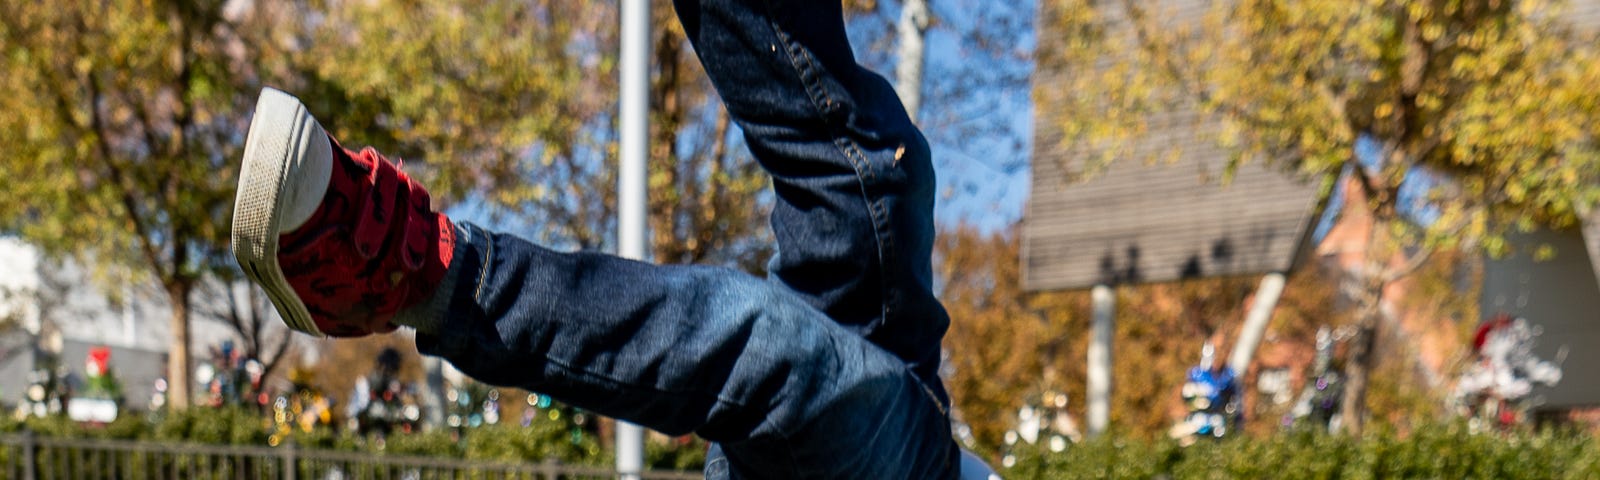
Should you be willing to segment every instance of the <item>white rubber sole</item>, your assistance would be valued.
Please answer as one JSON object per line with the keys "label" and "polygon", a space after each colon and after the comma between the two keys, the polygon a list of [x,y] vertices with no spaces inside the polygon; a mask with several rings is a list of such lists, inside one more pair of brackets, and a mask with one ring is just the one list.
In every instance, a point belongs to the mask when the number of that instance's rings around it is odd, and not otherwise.
{"label": "white rubber sole", "polygon": [[297,227],[311,216],[326,190],[332,165],[331,148],[327,135],[298,99],[279,90],[264,88],[260,96],[248,131],[236,197],[232,227],[232,250],[244,273],[262,288],[289,328],[320,337],[325,335],[317,327],[304,303],[289,285],[277,260],[280,233]]}

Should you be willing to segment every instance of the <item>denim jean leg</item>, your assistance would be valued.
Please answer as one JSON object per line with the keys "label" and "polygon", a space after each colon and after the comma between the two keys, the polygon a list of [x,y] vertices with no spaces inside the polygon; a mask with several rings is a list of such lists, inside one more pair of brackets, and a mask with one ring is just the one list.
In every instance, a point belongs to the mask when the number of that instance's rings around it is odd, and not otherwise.
{"label": "denim jean leg", "polygon": [[697,266],[658,266],[602,254],[553,252],[516,237],[461,224],[446,289],[436,294],[446,306],[437,317],[413,316],[419,351],[444,358],[472,377],[491,384],[535,390],[584,409],[634,422],[668,434],[697,433],[730,453],[722,467],[728,475],[761,478],[949,478],[958,459],[942,404],[899,358],[834,322],[785,287],[724,268]]}
{"label": "denim jean leg", "polygon": [[[881,77],[858,65],[847,41],[839,3],[786,0],[674,0],[678,16],[703,65],[731,115],[740,126],[755,158],[772,176],[777,200],[771,220],[779,249],[771,264],[772,279],[796,292],[831,319],[898,356],[927,385],[942,411],[949,401],[937,376],[940,342],[950,320],[931,292],[932,215],[934,175],[926,142],[906,114],[891,86]],[[728,474],[718,465],[730,462],[736,472],[748,446],[720,445],[708,454],[708,477],[715,478]],[[890,430],[910,442],[948,442],[949,430],[917,433],[910,428]],[[868,408],[889,415],[911,415],[886,404]],[[854,444],[848,440],[823,436],[808,441]]]}
{"label": "denim jean leg", "polygon": [[948,315],[932,294],[930,257],[933,237],[934,174],[926,141],[907,115],[889,82],[856,63],[845,33],[840,4],[836,1],[762,0],[674,0],[678,16],[705,69],[734,120],[738,123],[756,160],[771,174],[777,199],[771,220],[779,250],[770,267],[772,278],[797,293],[829,317],[903,359],[947,402],[937,378],[940,342],[949,324]]}

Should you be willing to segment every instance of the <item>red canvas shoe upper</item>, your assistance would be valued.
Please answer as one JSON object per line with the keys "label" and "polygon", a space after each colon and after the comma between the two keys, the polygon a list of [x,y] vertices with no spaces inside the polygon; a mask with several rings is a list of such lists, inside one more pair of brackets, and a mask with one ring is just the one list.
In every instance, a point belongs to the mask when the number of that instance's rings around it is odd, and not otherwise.
{"label": "red canvas shoe upper", "polygon": [[353,153],[331,140],[334,164],[326,193],[314,215],[299,228],[281,235],[278,259],[287,280],[309,310],[319,330],[330,336],[354,336],[392,331],[396,328],[391,322],[397,312],[428,299],[443,277],[451,261],[455,239],[454,227],[446,216],[431,210],[428,191],[370,147]]}

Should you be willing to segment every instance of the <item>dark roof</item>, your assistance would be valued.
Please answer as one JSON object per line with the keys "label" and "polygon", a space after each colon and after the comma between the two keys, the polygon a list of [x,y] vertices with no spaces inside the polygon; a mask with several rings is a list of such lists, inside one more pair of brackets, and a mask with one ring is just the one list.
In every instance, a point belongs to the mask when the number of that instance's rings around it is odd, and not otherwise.
{"label": "dark roof", "polygon": [[1564,5],[1569,11],[1562,17],[1577,27],[1581,31],[1591,35],[1600,31],[1600,0],[1573,0]]}
{"label": "dark roof", "polygon": [[1585,245],[1593,271],[1597,279],[1600,280],[1600,208],[1595,208],[1583,221],[1581,228]]}
{"label": "dark roof", "polygon": [[[1251,274],[1289,270],[1308,232],[1317,196],[1317,188],[1256,163],[1243,164],[1230,184],[1222,184],[1222,175],[1230,154],[1215,143],[1218,120],[1184,107],[1149,116],[1145,133],[1132,142],[1132,149],[1099,174],[1082,183],[1067,183],[1063,165],[1076,169],[1102,152],[1063,143],[1060,112],[1048,95],[1036,95],[1032,189],[1023,226],[1023,285],[1030,290],[1075,289],[1101,284],[1160,282],[1188,278]],[[1033,84],[1036,91],[1050,90],[1066,72],[1041,63]],[[1158,11],[1198,14],[1204,2],[1193,0],[1164,0]],[[1040,55],[1048,55],[1048,49],[1061,47],[1048,32],[1041,32]],[[1042,3],[1044,18],[1051,15],[1052,2]],[[1169,162],[1167,153],[1177,153]]]}

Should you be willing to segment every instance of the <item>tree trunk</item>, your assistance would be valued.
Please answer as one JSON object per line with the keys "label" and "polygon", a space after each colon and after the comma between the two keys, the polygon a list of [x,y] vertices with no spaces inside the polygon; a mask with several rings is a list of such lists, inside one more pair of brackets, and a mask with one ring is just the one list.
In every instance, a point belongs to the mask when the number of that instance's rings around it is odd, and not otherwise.
{"label": "tree trunk", "polygon": [[1377,360],[1378,331],[1383,314],[1382,308],[1383,292],[1387,284],[1379,279],[1363,281],[1366,290],[1361,306],[1361,312],[1355,336],[1351,340],[1345,370],[1345,382],[1340,414],[1343,431],[1353,436],[1362,435],[1364,428],[1364,421],[1367,414],[1365,400],[1371,371]]}
{"label": "tree trunk", "polygon": [[1113,358],[1116,291],[1110,286],[1102,284],[1092,287],[1092,319],[1090,343],[1087,349],[1086,384],[1086,419],[1089,437],[1096,437],[1108,430],[1113,387]]}
{"label": "tree trunk", "polygon": [[449,407],[445,391],[446,387],[443,371],[443,361],[440,357],[428,356],[423,356],[421,360],[424,370],[424,378],[425,386],[423,393],[425,412],[425,425],[428,430],[441,429],[445,424],[445,412]]}
{"label": "tree trunk", "polygon": [[186,409],[190,404],[191,397],[190,392],[192,384],[190,350],[190,332],[188,318],[190,285],[180,282],[168,286],[167,290],[172,310],[170,321],[172,334],[167,374],[168,382],[168,404],[172,409],[179,410]]}
{"label": "tree trunk", "polygon": [[904,0],[900,18],[897,24],[897,50],[898,62],[896,68],[895,89],[912,121],[916,122],[920,106],[925,58],[925,40],[931,17],[927,0]]}
{"label": "tree trunk", "polygon": [[1282,272],[1273,272],[1265,275],[1256,291],[1254,300],[1248,312],[1238,340],[1234,346],[1227,364],[1238,377],[1244,378],[1283,291],[1287,279]]}

